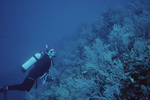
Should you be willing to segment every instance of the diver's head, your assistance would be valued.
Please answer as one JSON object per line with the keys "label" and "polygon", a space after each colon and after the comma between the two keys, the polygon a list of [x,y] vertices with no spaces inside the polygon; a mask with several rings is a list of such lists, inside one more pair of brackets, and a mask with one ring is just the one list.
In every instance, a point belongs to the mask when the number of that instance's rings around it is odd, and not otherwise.
{"label": "diver's head", "polygon": [[54,57],[56,53],[54,49],[50,49],[47,53],[47,54],[50,58]]}

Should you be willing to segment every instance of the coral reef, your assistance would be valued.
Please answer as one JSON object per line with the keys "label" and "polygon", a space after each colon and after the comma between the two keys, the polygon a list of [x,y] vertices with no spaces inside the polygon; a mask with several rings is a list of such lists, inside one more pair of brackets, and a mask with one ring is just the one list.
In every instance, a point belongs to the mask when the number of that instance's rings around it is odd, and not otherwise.
{"label": "coral reef", "polygon": [[[149,8],[150,2],[149,0],[139,0],[133,3],[130,2],[125,8],[119,9],[111,9],[100,16],[93,24],[89,25],[83,25],[79,30],[78,28],[77,34],[74,34],[75,39],[63,41],[60,47],[60,51],[56,59],[55,70],[51,72],[55,75],[55,79],[51,82],[47,82],[44,88],[37,90],[38,92],[33,91],[26,96],[34,98],[33,97],[37,100],[134,100],[144,100],[150,98],[150,6]],[[54,73],[57,72],[57,75]]]}

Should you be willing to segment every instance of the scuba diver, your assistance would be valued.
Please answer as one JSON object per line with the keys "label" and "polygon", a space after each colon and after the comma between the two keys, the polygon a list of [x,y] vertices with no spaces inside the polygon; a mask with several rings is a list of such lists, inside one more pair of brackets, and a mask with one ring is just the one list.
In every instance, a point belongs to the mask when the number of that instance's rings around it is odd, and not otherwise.
{"label": "scuba diver", "polygon": [[33,56],[26,62],[21,66],[23,72],[26,72],[27,69],[34,64],[34,67],[29,71],[28,75],[23,82],[23,83],[10,86],[4,86],[1,88],[0,89],[0,93],[3,93],[8,91],[9,90],[14,90],[25,91],[29,92],[30,90],[33,86],[37,79],[38,78],[40,77],[44,79],[43,85],[46,82],[50,75],[49,74],[49,70],[52,65],[53,65],[52,58],[55,57],[55,53],[56,53],[54,49],[48,49],[48,46],[46,45],[47,46],[47,50],[44,52],[37,53]]}

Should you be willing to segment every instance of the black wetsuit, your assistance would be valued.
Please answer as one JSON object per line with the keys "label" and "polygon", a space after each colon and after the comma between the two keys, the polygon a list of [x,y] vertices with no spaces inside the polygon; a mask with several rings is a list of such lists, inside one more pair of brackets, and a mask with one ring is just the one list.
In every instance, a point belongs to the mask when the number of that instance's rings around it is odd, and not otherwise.
{"label": "black wetsuit", "polygon": [[12,86],[8,86],[8,90],[15,90],[26,91],[30,91],[30,90],[34,84],[37,78],[41,76],[45,73],[48,72],[51,65],[51,60],[47,54],[45,54],[42,58],[37,61],[34,66],[29,72],[28,76],[27,76],[22,84],[17,84]]}

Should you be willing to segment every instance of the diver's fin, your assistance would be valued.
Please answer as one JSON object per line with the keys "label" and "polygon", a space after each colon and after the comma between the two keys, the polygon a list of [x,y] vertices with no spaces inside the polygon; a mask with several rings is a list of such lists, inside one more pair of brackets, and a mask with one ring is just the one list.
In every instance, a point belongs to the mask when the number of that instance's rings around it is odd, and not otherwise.
{"label": "diver's fin", "polygon": [[0,88],[0,93],[4,93],[4,100],[7,100],[7,96],[8,86],[4,86]]}
{"label": "diver's fin", "polygon": [[7,91],[4,91],[4,100],[7,100]]}

